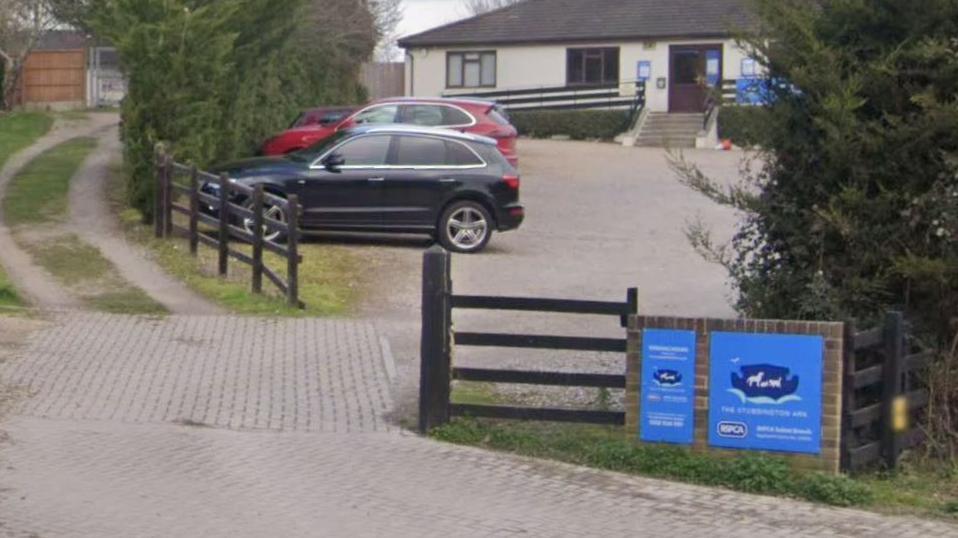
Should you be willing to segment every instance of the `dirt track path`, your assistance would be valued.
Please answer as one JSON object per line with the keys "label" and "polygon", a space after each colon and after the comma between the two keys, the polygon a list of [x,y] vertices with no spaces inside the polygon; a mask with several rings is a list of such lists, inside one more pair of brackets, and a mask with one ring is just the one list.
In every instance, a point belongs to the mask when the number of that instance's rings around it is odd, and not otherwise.
{"label": "dirt track path", "polygon": [[126,281],[147,293],[151,298],[161,304],[173,314],[196,315],[208,315],[223,314],[223,310],[193,292],[181,282],[169,276],[149,258],[148,254],[143,248],[127,242],[107,202],[111,164],[121,159],[121,147],[115,125],[99,133],[98,146],[85,162],[71,181],[70,196],[71,220],[78,234],[85,242],[98,248],[104,256],[115,266]]}
{"label": "dirt track path", "polygon": [[[28,254],[18,247],[6,225],[2,204],[0,205],[0,262],[22,295],[32,306],[47,310],[76,309],[81,307],[79,300],[57,283],[51,275],[42,268],[36,265]],[[39,155],[61,143],[73,138],[93,135],[117,121],[116,114],[92,114],[88,120],[73,122],[57,122],[48,134],[29,147],[12,156],[0,172],[0,202],[4,198],[7,187],[14,176],[31,161]]]}

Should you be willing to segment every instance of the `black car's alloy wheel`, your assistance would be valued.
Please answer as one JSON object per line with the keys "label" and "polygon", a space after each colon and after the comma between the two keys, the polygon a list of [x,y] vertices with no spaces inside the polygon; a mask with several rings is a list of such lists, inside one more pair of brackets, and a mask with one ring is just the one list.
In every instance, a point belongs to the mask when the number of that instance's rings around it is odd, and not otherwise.
{"label": "black car's alloy wheel", "polygon": [[492,236],[493,220],[487,209],[479,203],[468,201],[460,201],[452,204],[445,211],[440,221],[439,238],[441,244],[450,251],[464,253],[473,253],[482,250],[487,244]]}
{"label": "black car's alloy wheel", "polygon": [[[281,207],[269,204],[268,202],[264,202],[264,216],[269,219],[283,223],[287,223],[285,211]],[[263,228],[264,240],[268,242],[277,243],[282,243],[285,239],[285,234],[277,230],[272,229],[264,225]],[[252,218],[243,218],[242,224],[245,231],[250,234],[254,234],[254,223]],[[252,211],[253,207],[253,203],[251,200],[244,204],[245,208]]]}

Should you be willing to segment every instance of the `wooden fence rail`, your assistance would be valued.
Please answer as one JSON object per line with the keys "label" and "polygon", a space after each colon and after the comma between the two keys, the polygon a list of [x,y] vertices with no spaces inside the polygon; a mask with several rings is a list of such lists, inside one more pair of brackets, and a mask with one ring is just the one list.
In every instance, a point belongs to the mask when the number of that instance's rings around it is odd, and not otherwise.
{"label": "wooden fence rail", "polygon": [[622,327],[626,327],[628,316],[637,313],[637,289],[629,289],[625,302],[609,302],[503,297],[453,295],[450,275],[450,254],[439,247],[434,247],[424,254],[419,429],[424,433],[456,416],[610,424],[624,425],[625,413],[613,411],[454,404],[450,402],[452,380],[500,383],[625,389],[625,375],[469,368],[453,366],[451,358],[453,346],[480,346],[568,350],[625,353],[626,339],[487,333],[455,332],[452,328],[452,312],[454,308],[618,316]]}
{"label": "wooden fence rail", "polygon": [[900,312],[889,312],[882,327],[856,332],[853,324],[846,324],[846,344],[843,389],[842,464],[844,471],[854,471],[881,462],[887,469],[894,469],[903,451],[919,444],[924,439],[922,430],[913,426],[929,402],[929,393],[921,384],[921,375],[935,356],[933,351],[919,348],[907,335],[904,318]]}
{"label": "wooden fence rail", "polygon": [[[302,258],[299,253],[301,206],[295,194],[285,199],[265,191],[262,185],[251,187],[230,181],[226,174],[216,175],[176,162],[167,154],[158,152],[156,166],[156,191],[154,211],[155,234],[158,239],[175,235],[187,238],[191,255],[197,256],[200,243],[214,249],[218,252],[218,275],[227,276],[230,258],[250,266],[252,270],[252,293],[262,294],[264,276],[284,294],[289,305],[296,308],[306,308],[299,298],[298,273]],[[282,257],[286,260],[286,279],[264,263],[264,254],[268,251]],[[231,240],[239,240],[251,244],[252,252],[248,255],[231,247]],[[279,208],[285,217],[285,222],[266,216],[269,207]],[[181,226],[174,221],[174,214],[179,214],[188,219],[188,226]],[[266,238],[274,232],[285,238],[283,243]],[[240,224],[252,220],[249,230]],[[180,199],[188,199],[188,205],[179,204]],[[217,187],[212,189],[203,189],[204,185]],[[208,232],[201,231],[201,224]],[[239,206],[240,201],[248,203]]]}

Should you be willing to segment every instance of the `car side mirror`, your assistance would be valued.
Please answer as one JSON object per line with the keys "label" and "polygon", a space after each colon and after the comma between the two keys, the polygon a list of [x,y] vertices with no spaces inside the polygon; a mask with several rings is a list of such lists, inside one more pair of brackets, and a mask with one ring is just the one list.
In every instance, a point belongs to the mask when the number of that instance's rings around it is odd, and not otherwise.
{"label": "car side mirror", "polygon": [[324,159],[322,163],[327,170],[334,171],[345,164],[345,160],[342,155],[334,153],[328,156]]}

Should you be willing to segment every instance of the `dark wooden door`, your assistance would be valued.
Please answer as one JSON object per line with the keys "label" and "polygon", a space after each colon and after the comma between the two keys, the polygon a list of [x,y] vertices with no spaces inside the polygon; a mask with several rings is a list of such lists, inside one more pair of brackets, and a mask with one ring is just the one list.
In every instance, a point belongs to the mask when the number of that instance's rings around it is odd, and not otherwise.
{"label": "dark wooden door", "polygon": [[706,99],[711,89],[720,84],[722,77],[722,45],[681,45],[683,46],[670,46],[669,112],[704,112]]}

